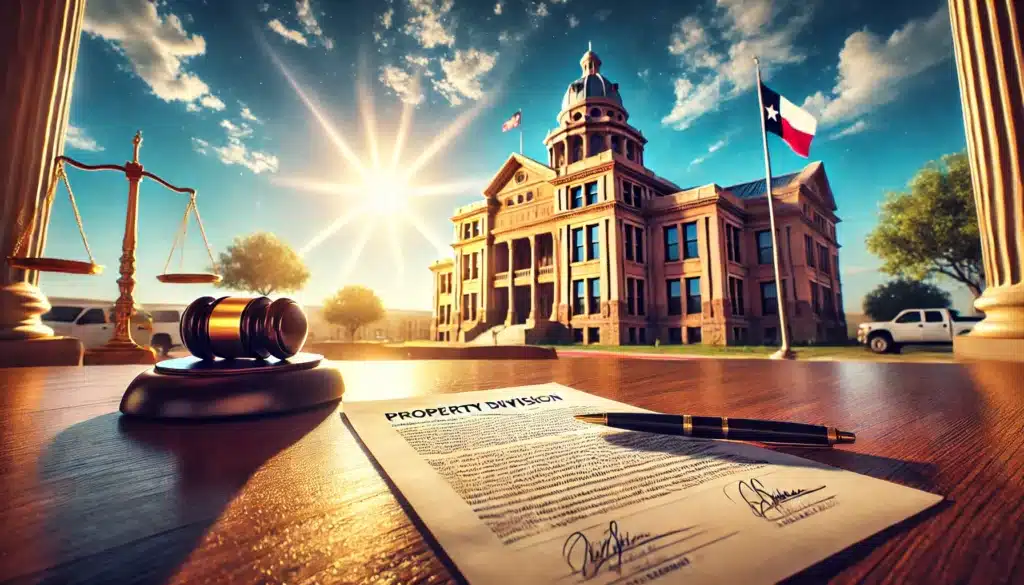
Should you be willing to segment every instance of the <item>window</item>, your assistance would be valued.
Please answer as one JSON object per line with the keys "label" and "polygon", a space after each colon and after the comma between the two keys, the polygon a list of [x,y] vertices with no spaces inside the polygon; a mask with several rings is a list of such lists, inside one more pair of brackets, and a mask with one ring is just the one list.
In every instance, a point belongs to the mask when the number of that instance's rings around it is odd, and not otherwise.
{"label": "window", "polygon": [[[473,223],[473,236],[479,236],[481,232],[481,223],[479,219]],[[528,193],[528,200],[532,198]]]}
{"label": "window", "polygon": [[463,239],[467,239],[471,237],[471,225],[468,223],[464,224],[463,225]]}
{"label": "window", "polygon": [[472,261],[471,279],[475,279],[479,278],[479,261],[480,253],[476,252],[471,255]]}
{"label": "window", "polygon": [[756,235],[758,254],[758,264],[772,264],[773,260],[773,256],[771,235],[770,231],[758,231]]}
{"label": "window", "polygon": [[697,344],[701,343],[702,339],[702,331],[700,327],[687,327],[687,343],[692,344]]}
{"label": "window", "polygon": [[573,304],[573,315],[580,315],[585,313],[585,280],[576,280],[573,284],[574,291]]}
{"label": "window", "polygon": [[774,327],[767,327],[764,331],[764,343],[766,344],[773,345],[777,343],[777,329]]}
{"label": "window", "polygon": [[572,231],[572,240],[573,244],[572,261],[575,262],[580,262],[584,260],[584,241],[583,228],[574,228]]}
{"label": "window", "polygon": [[633,261],[634,259],[634,246],[633,242],[634,226],[626,224],[624,227],[624,238],[625,256],[626,260]]}
{"label": "window", "polygon": [[664,227],[665,261],[668,262],[679,261],[679,252],[678,229],[676,226]]}
{"label": "window", "polygon": [[826,287],[822,287],[823,309],[826,316],[833,316],[835,313],[835,307],[832,290]]}
{"label": "window", "polygon": [[698,314],[702,312],[700,277],[686,278],[686,310],[687,314]]}
{"label": "window", "polygon": [[894,321],[897,323],[917,323],[921,322],[921,318],[920,311],[912,311],[904,314],[899,317]]}
{"label": "window", "polygon": [[804,237],[806,257],[806,262],[809,267],[815,267],[816,265],[815,261],[814,246],[813,240],[810,235],[805,235]]}
{"label": "window", "polygon": [[633,185],[627,181],[623,181],[622,186],[623,201],[629,205],[633,205]]}
{"label": "window", "polygon": [[668,305],[668,315],[682,315],[681,296],[681,284],[679,279],[666,280],[666,285]]}
{"label": "window", "polygon": [[745,344],[747,339],[746,332],[746,328],[738,327],[733,327],[733,341],[739,344]]}
{"label": "window", "polygon": [[584,339],[584,334],[582,328],[573,328],[573,341],[576,343],[583,343]]}
{"label": "window", "polygon": [[588,328],[588,344],[596,344],[600,343],[600,332],[599,328],[593,327]]}
{"label": "window", "polygon": [[645,315],[645,280],[636,279],[636,284],[637,314],[642,316]]}
{"label": "window", "polygon": [[829,259],[830,258],[828,248],[824,246],[819,246],[819,254],[820,268],[821,272],[827,275],[830,274]]}
{"label": "window", "polygon": [[573,209],[582,207],[584,205],[583,194],[583,190],[582,186],[575,186],[570,188],[571,198],[571,207]]}
{"label": "window", "polygon": [[595,118],[601,116],[601,111],[597,108],[592,108],[590,111],[590,116]]}
{"label": "window", "polygon": [[761,282],[760,286],[762,310],[762,315],[774,315],[778,314],[778,302],[776,286],[774,282]]}
{"label": "window", "polygon": [[596,314],[600,313],[600,279],[594,278],[588,281],[589,286],[588,313],[592,314]]}
{"label": "window", "polygon": [[157,310],[152,312],[153,321],[156,323],[176,323],[180,322],[180,315],[178,311],[172,310]]}
{"label": "window", "polygon": [[643,228],[634,226],[634,231],[635,235],[634,239],[635,245],[635,261],[638,263],[644,263],[643,240]]}
{"label": "window", "polygon": [[740,316],[744,315],[744,305],[743,284],[743,280],[737,277],[729,276],[729,290],[731,313],[733,315]]}
{"label": "window", "polygon": [[533,200],[534,196],[534,195],[532,191],[530,191],[526,193],[526,201],[529,202]]}
{"label": "window", "polygon": [[75,319],[82,311],[81,307],[58,306],[54,306],[51,310],[42,316],[41,320],[45,322],[72,323]]}
{"label": "window", "polygon": [[646,329],[647,328],[641,327],[639,328],[638,329],[638,343],[641,344],[646,344]]}
{"label": "window", "polygon": [[833,263],[832,267],[834,270],[834,276],[838,279],[840,275],[838,255],[834,255],[833,258]]}
{"label": "window", "polygon": [[452,273],[448,273],[446,276],[446,284],[447,292],[452,292],[453,288],[452,283]]}
{"label": "window", "polygon": [[471,271],[471,264],[468,255],[462,255],[462,279],[467,281],[470,277]]}
{"label": "window", "polygon": [[819,290],[819,285],[812,281],[810,284],[812,309],[815,314],[819,314],[821,309],[820,305]]}
{"label": "window", "polygon": [[463,294],[462,311],[462,316],[463,320],[469,320],[471,302],[470,301],[470,294]]}
{"label": "window", "polygon": [[637,328],[631,327],[628,330],[628,344],[633,345],[637,344],[636,329]]}
{"label": "window", "polygon": [[627,298],[627,314],[632,315],[636,314],[635,311],[636,307],[635,300],[635,286],[636,280],[632,278],[626,278]]}
{"label": "window", "polygon": [[925,321],[931,323],[940,323],[944,322],[944,318],[942,312],[938,311],[925,311]]}
{"label": "window", "polygon": [[637,185],[632,185],[632,191],[631,196],[629,200],[631,205],[638,208],[642,206],[642,190],[641,186]]}
{"label": "window", "polygon": [[684,236],[685,240],[684,255],[684,259],[699,258],[699,252],[697,232],[697,222],[691,222],[683,225]]}
{"label": "window", "polygon": [[626,151],[627,159],[631,161],[635,158],[636,154],[635,153],[635,143],[631,141],[627,141],[626,146]]}
{"label": "window", "polygon": [[734,262],[741,263],[740,254],[740,229],[730,224],[726,223],[725,226],[727,250],[727,260]]}
{"label": "window", "polygon": [[598,203],[598,184],[595,180],[595,182],[590,182],[585,185],[586,197],[586,205],[592,205]]}
{"label": "window", "polygon": [[682,344],[682,329],[678,327],[672,327],[668,329],[669,344]]}
{"label": "window", "polygon": [[612,148],[614,152],[618,153],[622,153],[621,144],[621,140],[619,136],[613,135],[612,138]]}
{"label": "window", "polygon": [[599,259],[600,256],[599,251],[599,224],[587,225],[587,241],[588,249],[587,260],[592,260]]}

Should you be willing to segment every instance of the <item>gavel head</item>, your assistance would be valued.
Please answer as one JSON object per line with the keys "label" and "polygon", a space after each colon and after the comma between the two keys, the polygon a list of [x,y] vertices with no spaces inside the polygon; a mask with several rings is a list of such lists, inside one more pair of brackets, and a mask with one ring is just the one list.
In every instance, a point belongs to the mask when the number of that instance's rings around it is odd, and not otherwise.
{"label": "gavel head", "polygon": [[201,297],[190,304],[181,316],[180,331],[182,341],[191,354],[203,360],[211,360],[217,357],[228,359],[248,358],[265,359],[271,356],[282,360],[293,356],[300,351],[307,337],[307,320],[302,308],[290,299],[283,298],[273,301],[265,297],[248,298],[228,297]]}

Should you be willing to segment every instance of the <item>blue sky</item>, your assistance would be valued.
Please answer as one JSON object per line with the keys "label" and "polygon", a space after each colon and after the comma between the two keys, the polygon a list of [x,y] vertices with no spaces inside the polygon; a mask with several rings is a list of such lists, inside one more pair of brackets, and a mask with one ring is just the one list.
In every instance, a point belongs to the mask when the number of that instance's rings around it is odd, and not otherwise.
{"label": "blue sky", "polygon": [[[602,73],[618,83],[633,124],[649,139],[645,160],[650,169],[684,187],[713,183],[727,185],[762,177],[763,167],[751,56],[759,54],[767,84],[820,119],[810,159],[824,161],[843,221],[838,227],[847,312],[860,312],[861,296],[884,279],[864,244],[885,191],[903,188],[922,163],[965,148],[965,139],[945,0],[816,2],[797,0],[611,1],[549,0],[545,2],[446,0],[293,1],[89,0],[76,77],[66,154],[88,163],[122,162],[129,158],[134,130],[143,129],[142,164],[172,183],[198,189],[201,214],[215,255],[237,236],[268,230],[302,251],[342,214],[355,213],[352,221],[304,253],[313,278],[296,298],[316,304],[347,283],[370,285],[391,308],[430,308],[430,264],[451,240],[450,215],[454,207],[479,200],[483,186],[518,143],[518,133],[500,133],[501,122],[521,108],[526,156],[546,161],[542,138],[553,127],[565,87],[579,75],[579,60],[589,41],[603,60]],[[48,295],[114,298],[127,192],[124,177],[69,171],[92,250],[106,273],[98,277],[43,275],[41,285]],[[157,283],[185,208],[185,199],[148,181],[142,185],[136,296],[141,302],[188,302],[210,288]],[[370,96],[379,158],[387,169],[405,109],[411,113],[397,168],[407,171],[420,159],[411,186],[447,185],[439,193],[405,200],[392,229],[378,214],[365,211],[383,197],[372,188],[355,187],[342,195],[301,188],[301,182],[360,184],[360,176],[345,149],[369,168],[373,162],[358,95]],[[53,210],[46,255],[79,258],[84,255],[66,196],[62,192]],[[203,270],[208,263],[194,223],[190,227],[183,270]],[[770,136],[774,170],[781,175],[807,163]],[[969,308],[969,293],[950,285],[958,308]]]}

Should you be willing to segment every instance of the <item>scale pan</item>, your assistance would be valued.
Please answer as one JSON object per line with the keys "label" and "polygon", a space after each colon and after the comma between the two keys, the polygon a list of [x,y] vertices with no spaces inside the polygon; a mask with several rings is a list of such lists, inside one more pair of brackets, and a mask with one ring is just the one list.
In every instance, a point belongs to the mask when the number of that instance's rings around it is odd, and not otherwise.
{"label": "scale pan", "polygon": [[222,277],[218,274],[206,273],[166,273],[157,276],[158,280],[163,283],[176,284],[215,284],[221,281]]}
{"label": "scale pan", "polygon": [[16,257],[12,256],[7,258],[8,265],[15,269],[82,275],[96,275],[102,273],[104,266],[89,262],[51,258],[35,257]]}

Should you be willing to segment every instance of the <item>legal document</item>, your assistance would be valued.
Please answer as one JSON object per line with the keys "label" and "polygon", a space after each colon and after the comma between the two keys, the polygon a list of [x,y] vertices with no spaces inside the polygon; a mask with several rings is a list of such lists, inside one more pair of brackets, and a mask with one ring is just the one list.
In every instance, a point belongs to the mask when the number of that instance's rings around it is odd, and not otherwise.
{"label": "legal document", "polygon": [[641,412],[645,410],[555,384],[384,401],[345,402],[343,408],[348,423],[447,556],[471,584],[522,583],[637,585],[648,583],[775,583],[941,501],[939,496],[747,444],[625,431],[576,421],[572,415],[599,412]]}

